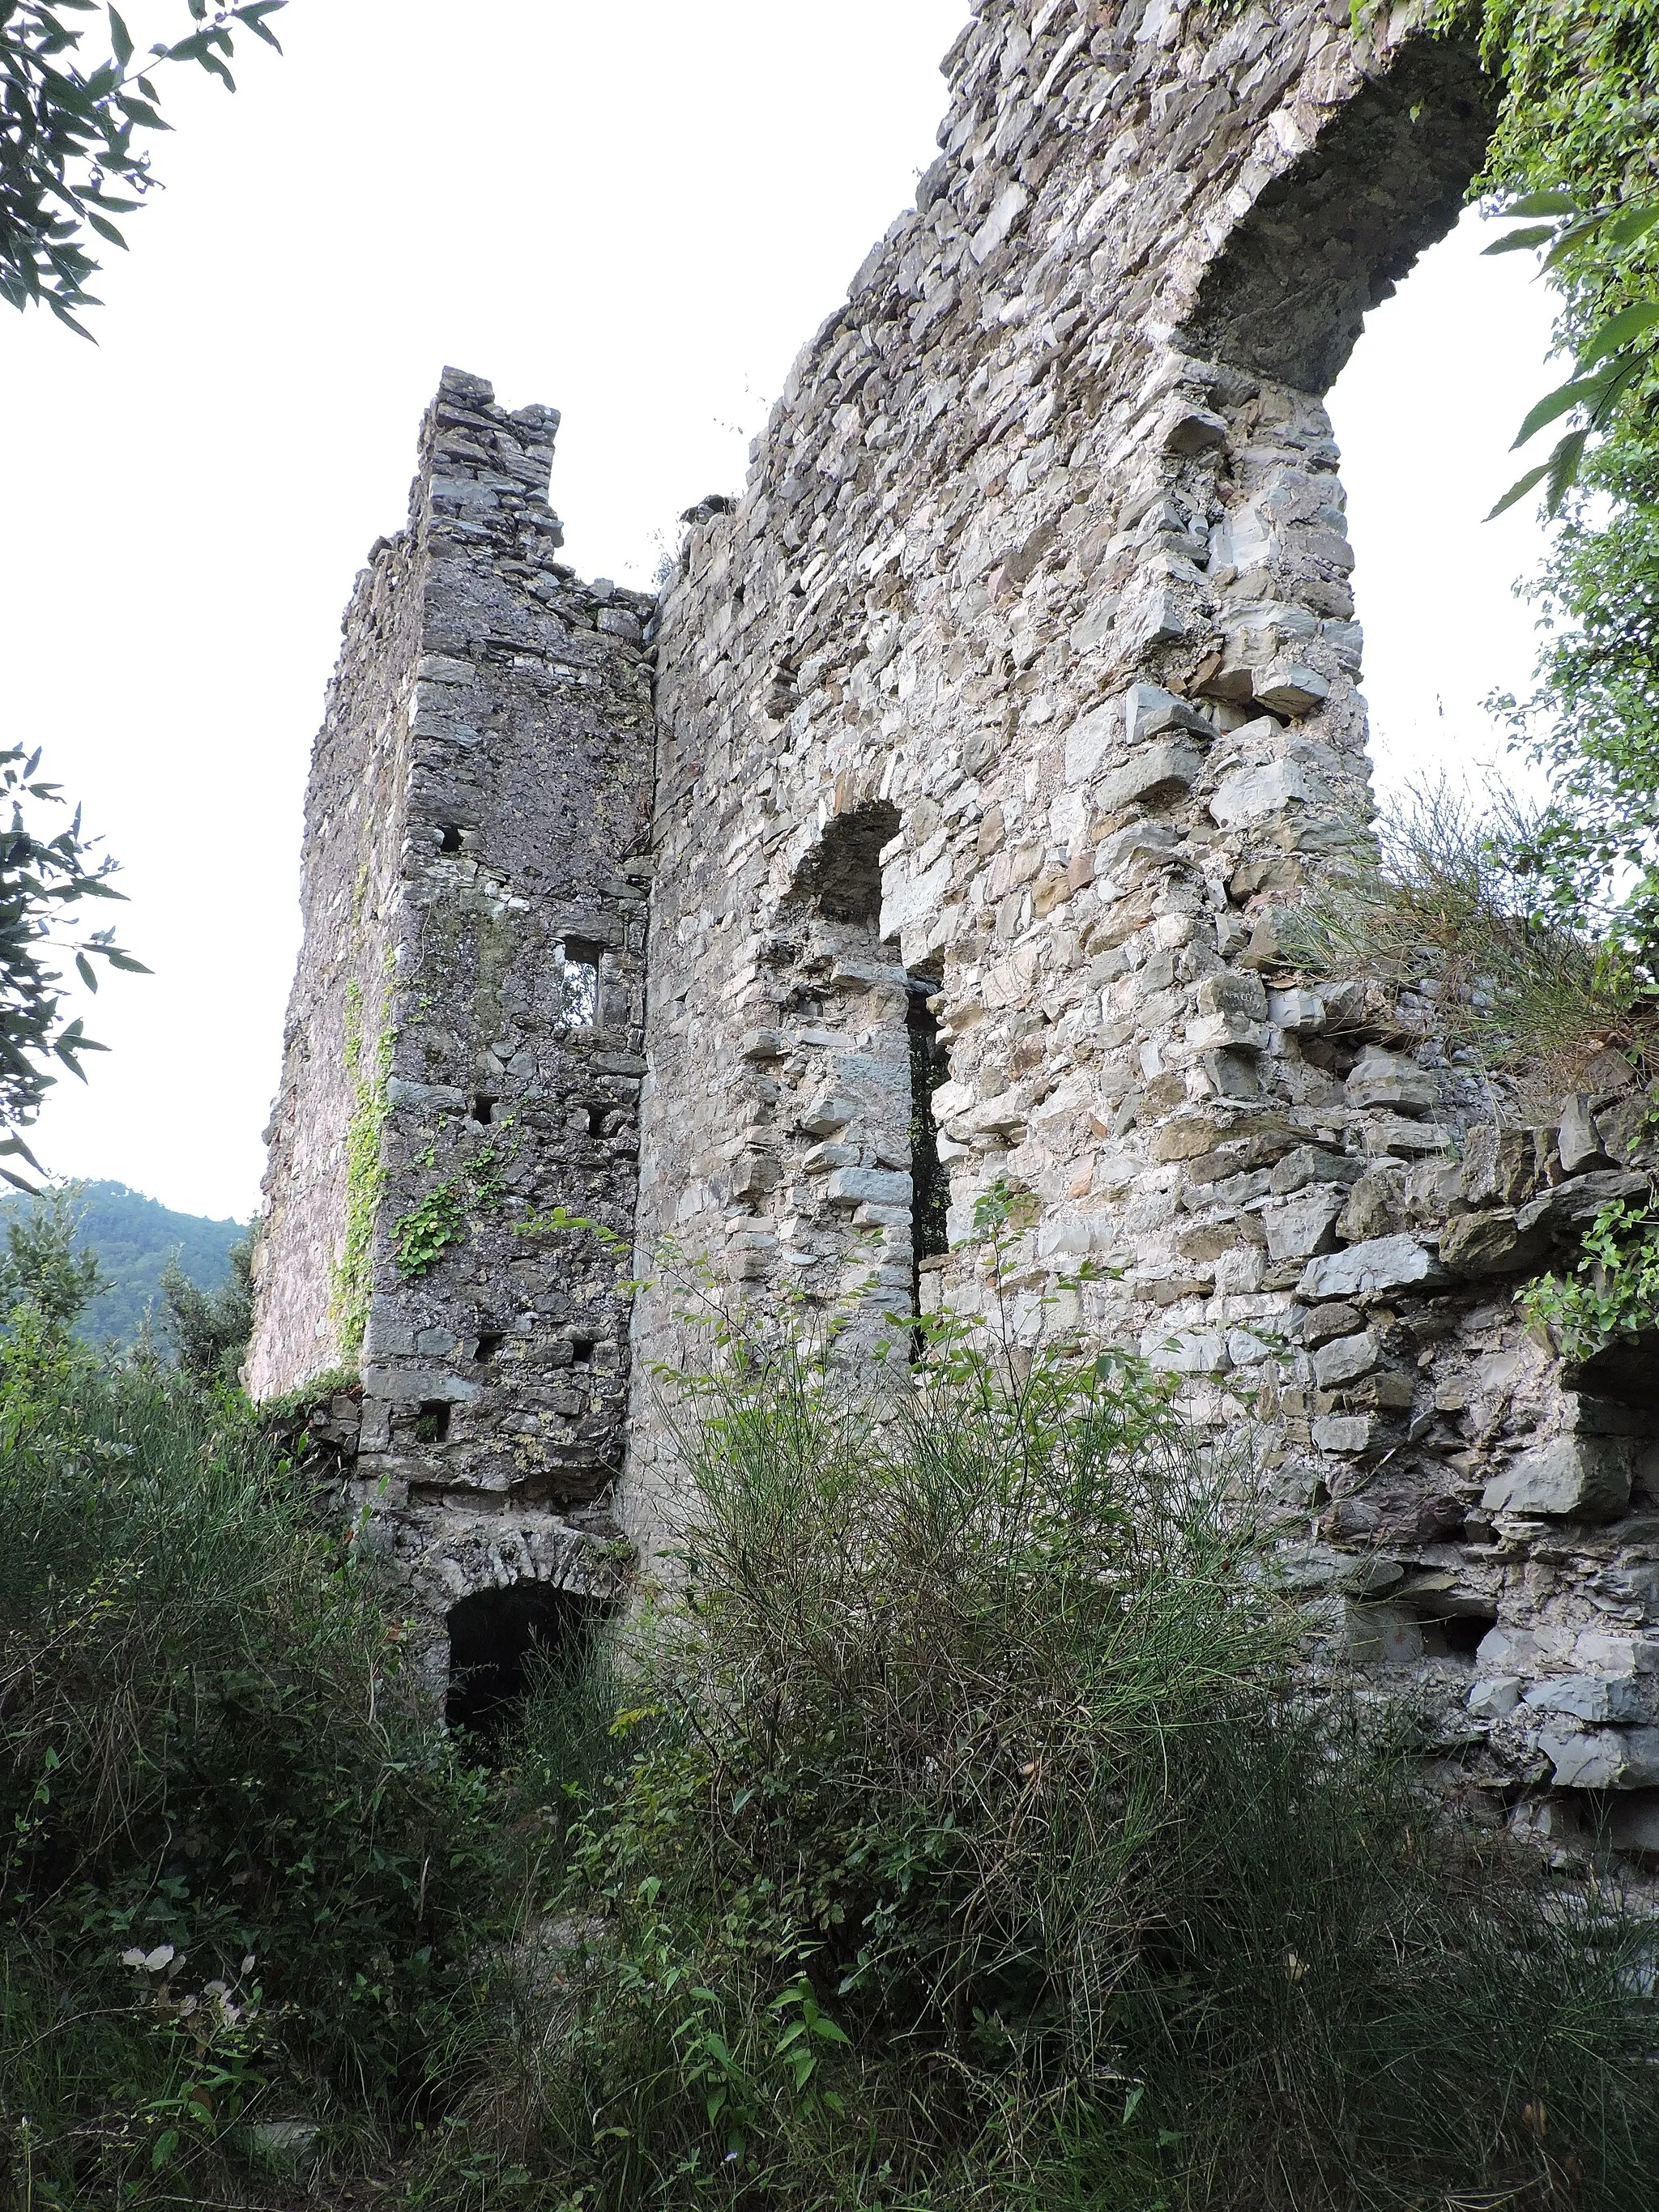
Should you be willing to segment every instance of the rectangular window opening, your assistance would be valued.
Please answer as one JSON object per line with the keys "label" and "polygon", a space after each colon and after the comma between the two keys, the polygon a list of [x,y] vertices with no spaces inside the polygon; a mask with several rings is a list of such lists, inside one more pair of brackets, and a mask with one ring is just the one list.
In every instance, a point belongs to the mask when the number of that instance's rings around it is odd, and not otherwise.
{"label": "rectangular window opening", "polygon": [[448,1439],[452,1407],[446,1401],[432,1401],[421,1403],[416,1423],[416,1440],[422,1444],[442,1443]]}
{"label": "rectangular window opening", "polygon": [[596,944],[574,939],[566,940],[561,947],[562,1017],[564,1025],[572,1028],[598,1028],[600,1020],[600,965],[603,948]]}
{"label": "rectangular window opening", "polygon": [[498,1102],[494,1097],[477,1093],[470,1101],[468,1111],[471,1119],[477,1124],[487,1126],[492,1122],[495,1107]]}
{"label": "rectangular window opening", "polygon": [[573,1361],[575,1365],[592,1365],[597,1341],[590,1338],[578,1337],[572,1340]]}

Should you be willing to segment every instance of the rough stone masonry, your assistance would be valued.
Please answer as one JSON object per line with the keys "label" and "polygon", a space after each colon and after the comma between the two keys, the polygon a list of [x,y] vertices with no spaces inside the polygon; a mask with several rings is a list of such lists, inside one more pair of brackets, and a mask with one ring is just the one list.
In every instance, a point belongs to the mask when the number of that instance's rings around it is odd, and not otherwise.
{"label": "rough stone masonry", "polygon": [[1312,988],[1291,961],[1284,915],[1371,817],[1345,501],[1322,398],[1372,307],[1454,218],[1491,130],[1492,93],[1468,49],[1421,35],[1407,7],[1353,32],[1346,0],[1208,8],[1162,0],[984,0],[951,52],[940,156],[789,374],[738,500],[705,500],[658,603],[573,579],[542,495],[554,417],[495,409],[487,386],[449,372],[428,425],[409,526],[360,579],[308,800],[305,937],[273,1139],[252,1385],[269,1395],[342,1368],[362,1376],[359,1474],[436,1631],[459,1603],[532,1582],[601,1603],[620,1587],[623,1531],[649,1545],[673,1478],[648,1373],[696,1356],[663,1288],[626,1302],[616,1247],[566,1217],[706,1255],[736,1296],[853,1306],[852,1357],[916,1307],[978,1310],[974,1203],[1000,1182],[1027,1206],[1018,1321],[1132,1346],[1176,1373],[1195,1421],[1253,1425],[1292,1534],[1285,1555],[1331,1663],[1419,1686],[1449,1777],[1571,1851],[1578,1822],[1607,1808],[1621,1845],[1659,1853],[1659,1362],[1629,1346],[1571,1371],[1522,1325],[1514,1290],[1571,1255],[1600,1205],[1647,1192],[1655,1155],[1628,1065],[1606,1053],[1547,1127],[1510,1127],[1496,1090],[1437,1036],[1434,981]]}

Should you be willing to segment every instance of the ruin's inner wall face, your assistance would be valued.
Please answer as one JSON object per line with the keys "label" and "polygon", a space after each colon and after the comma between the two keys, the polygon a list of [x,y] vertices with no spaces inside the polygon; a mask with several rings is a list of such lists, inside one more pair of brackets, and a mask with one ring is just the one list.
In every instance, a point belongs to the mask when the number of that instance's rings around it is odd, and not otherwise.
{"label": "ruin's inner wall face", "polygon": [[[1585,1099],[1575,1139],[1545,1131],[1499,1174],[1489,1094],[1434,1042],[1431,998],[1305,988],[1276,919],[1370,817],[1360,653],[1338,458],[1321,400],[1374,303],[1453,218],[1490,131],[1491,93],[1466,50],[1412,35],[1409,9],[1356,39],[1346,0],[1206,11],[1167,1],[985,0],[952,51],[941,157],[790,374],[739,501],[702,504],[659,616],[659,762],[640,1233],[712,1255],[738,1296],[858,1304],[866,1340],[912,1297],[979,1310],[969,1238],[975,1200],[1000,1179],[1035,1200],[1019,1320],[1130,1344],[1179,1375],[1194,1419],[1255,1423],[1294,1535],[1293,1565],[1338,1657],[1415,1669],[1438,1698],[1447,1741],[1480,1778],[1627,1787],[1659,1780],[1654,1516],[1643,1511],[1656,1415],[1522,1338],[1510,1290],[1632,1173],[1634,1120]],[[672,1468],[638,1382],[628,1485],[633,1526],[651,1534]],[[949,1181],[950,1256],[922,1252],[914,1136],[926,1112]],[[647,1291],[635,1311],[636,1371],[689,1358],[665,1291]],[[902,1043],[920,996],[932,1012],[949,1079],[922,1098]],[[833,887],[880,832],[861,894]],[[1109,1276],[1040,1301],[1087,1259]]]}
{"label": "ruin's inner wall face", "polygon": [[627,1244],[635,1202],[653,726],[640,596],[580,583],[556,556],[562,536],[544,497],[557,416],[538,406],[507,415],[482,380],[450,370],[426,421],[407,530],[377,549],[356,591],[307,797],[304,939],[275,1119],[250,1388],[264,1397],[343,1365],[362,1375],[359,1479],[429,1588],[431,1610],[502,1574],[492,1554],[509,1535],[514,1570],[581,1579],[582,1532],[605,1529],[590,1510],[619,1471],[625,1406],[628,1303],[617,1257],[588,1231],[557,1227],[557,1210],[600,1224]]}
{"label": "ruin's inner wall face", "polygon": [[[458,1601],[531,1577],[603,1600],[622,1573],[608,1506],[619,1473],[626,1524],[648,1547],[670,1522],[672,1466],[650,1378],[709,1356],[683,1332],[660,1244],[711,1262],[728,1296],[840,1312],[842,1356],[907,1348],[915,1309],[981,1310],[974,1208],[999,1183],[1026,1196],[1014,1323],[1131,1346],[1176,1376],[1193,1421],[1249,1430],[1284,1516],[1285,1559],[1330,1661],[1416,1682],[1457,1774],[1569,1818],[1575,1792],[1615,1791],[1620,1841],[1659,1847],[1659,1360],[1638,1346],[1568,1371],[1519,1322],[1516,1285],[1571,1256],[1600,1205],[1647,1193],[1656,1158],[1644,1105],[1613,1053],[1542,1128],[1504,1127],[1495,1090],[1437,1031],[1435,975],[1308,986],[1285,916],[1325,870],[1362,852],[1370,805],[1345,504],[1322,397],[1371,306],[1452,218],[1487,137],[1489,92],[1467,51],[1413,35],[1407,8],[1356,39],[1346,0],[1200,10],[1175,0],[984,0],[952,52],[941,156],[789,375],[740,501],[704,501],[660,604],[572,577],[544,492],[556,418],[450,371],[425,428],[409,525],[359,580],[307,801],[305,938],[274,1127],[251,1385],[267,1396],[341,1365],[362,1371],[325,1419],[434,1633]],[[618,1249],[572,1215],[638,1242],[632,1314]]]}

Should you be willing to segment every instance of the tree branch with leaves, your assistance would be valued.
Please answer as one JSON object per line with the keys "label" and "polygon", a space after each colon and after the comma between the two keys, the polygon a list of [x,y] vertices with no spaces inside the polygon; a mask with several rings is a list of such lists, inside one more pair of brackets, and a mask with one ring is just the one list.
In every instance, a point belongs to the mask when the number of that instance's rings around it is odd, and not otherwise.
{"label": "tree branch with leaves", "polygon": [[[170,130],[159,110],[155,74],[165,64],[196,64],[234,90],[230,64],[239,28],[281,50],[268,21],[287,0],[240,0],[238,4],[214,8],[209,0],[185,0],[194,28],[173,43],[153,45],[142,60],[121,13],[94,0],[0,0],[0,296],[19,309],[42,303],[78,335],[91,337],[77,314],[100,301],[86,287],[100,265],[89,252],[89,233],[125,251],[126,241],[114,218],[133,213],[156,185],[148,149],[140,149],[136,134]],[[88,28],[71,19],[88,13],[105,18],[109,52],[89,68],[80,52]]]}
{"label": "tree branch with leaves", "polygon": [[[63,996],[64,968],[71,961],[85,988],[98,989],[99,965],[142,975],[150,971],[115,943],[113,927],[88,931],[77,927],[86,902],[123,899],[109,880],[117,866],[82,830],[80,810],[53,836],[42,811],[64,805],[60,789],[39,777],[40,754],[15,748],[0,750],[0,816],[9,806],[9,827],[0,832],[0,1122],[8,1133],[0,1140],[0,1159],[18,1158],[38,1166],[18,1130],[34,1121],[46,1091],[56,1079],[52,1060],[84,1081],[82,1055],[106,1048],[86,1035],[82,1016],[68,1017]],[[22,1176],[0,1164],[0,1178],[21,1188],[33,1188]]]}

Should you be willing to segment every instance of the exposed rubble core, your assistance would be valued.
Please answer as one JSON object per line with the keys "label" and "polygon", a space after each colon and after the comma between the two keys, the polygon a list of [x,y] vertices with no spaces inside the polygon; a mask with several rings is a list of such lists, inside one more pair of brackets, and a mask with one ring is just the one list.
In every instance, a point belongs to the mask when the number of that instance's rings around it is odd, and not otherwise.
{"label": "exposed rubble core", "polygon": [[[1490,94],[1467,49],[1416,33],[1409,9],[1356,34],[1345,0],[1206,11],[1166,0],[985,0],[951,51],[941,156],[790,373],[739,499],[702,501],[659,605],[578,585],[551,562],[541,412],[504,417],[470,380],[446,380],[465,495],[379,556],[356,600],[308,817],[307,933],[273,1158],[256,1386],[277,1389],[339,1360],[325,1285],[348,1228],[343,994],[352,981],[393,1034],[364,1382],[364,1449],[415,1572],[444,1555],[424,1515],[499,1516],[496,1565],[451,1576],[514,1580],[520,1525],[558,1553],[617,1472],[625,1525],[647,1546],[662,1532],[672,1469],[649,1375],[696,1357],[660,1280],[634,1302],[629,1443],[619,1449],[624,1310],[605,1249],[574,1231],[520,1234],[554,1203],[637,1232],[641,1276],[663,1237],[711,1261],[733,1297],[852,1312],[842,1356],[902,1345],[915,1310],[979,1310],[975,1204],[999,1186],[1026,1201],[1017,1321],[1133,1346],[1177,1376],[1192,1419],[1255,1430],[1286,1527],[1286,1559],[1333,1664],[1420,1688],[1451,1776],[1557,1836],[1601,1806],[1628,1848],[1659,1851],[1659,1364],[1641,1344],[1568,1370],[1514,1303],[1529,1274],[1568,1264],[1602,1205],[1648,1193],[1656,1159],[1646,1104],[1616,1053],[1540,1128],[1510,1128],[1480,1067],[1437,1034],[1434,981],[1310,982],[1285,918],[1372,816],[1345,502],[1322,397],[1371,305],[1452,220],[1490,127]],[[416,1281],[398,1272],[398,1224],[459,1176],[458,1237]],[[466,1110],[481,1091],[514,1123],[494,1210],[470,1164],[503,1139]],[[655,795],[645,821],[650,739],[639,623],[655,650]],[[447,594],[416,620],[404,581],[423,562]]]}

